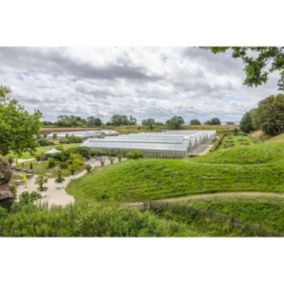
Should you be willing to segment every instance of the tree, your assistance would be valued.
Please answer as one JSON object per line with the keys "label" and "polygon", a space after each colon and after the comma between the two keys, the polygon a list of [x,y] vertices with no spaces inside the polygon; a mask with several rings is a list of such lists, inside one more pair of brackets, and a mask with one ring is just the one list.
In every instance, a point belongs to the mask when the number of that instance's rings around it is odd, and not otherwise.
{"label": "tree", "polygon": [[84,164],[83,157],[82,159],[81,155],[77,154],[71,154],[69,159],[68,162],[68,168],[72,176],[73,175],[74,175],[76,171],[80,169],[80,167]]}
{"label": "tree", "polygon": [[27,151],[33,152],[37,146],[36,135],[38,134],[41,124],[40,122],[41,114],[39,111],[35,111],[33,114],[29,114],[24,108],[17,103],[17,101],[8,97],[9,89],[5,87],[0,87],[0,154],[5,155],[12,151],[18,154]]}
{"label": "tree", "polygon": [[219,118],[217,117],[215,117],[211,119],[211,125],[221,125],[221,122]]}
{"label": "tree", "polygon": [[185,123],[183,117],[179,116],[173,116],[172,118],[166,121],[166,124],[170,127],[168,128],[175,129],[179,129],[181,126],[182,125]]}
{"label": "tree", "polygon": [[87,118],[87,126],[90,127],[99,127],[103,125],[103,124],[100,118],[93,116],[91,116]]}
{"label": "tree", "polygon": [[190,125],[194,126],[195,125],[201,125],[201,122],[197,119],[193,119],[190,121]]}
{"label": "tree", "polygon": [[48,179],[46,176],[39,176],[36,178],[36,182],[35,183],[40,186],[38,187],[39,191],[43,191],[47,190],[47,187],[44,187],[44,184],[47,183]]}
{"label": "tree", "polygon": [[86,126],[87,122],[86,119],[82,118],[78,116],[69,115],[71,116],[66,115],[62,115],[58,117],[58,121],[56,123],[57,126],[62,127],[82,127]]}
{"label": "tree", "polygon": [[120,115],[116,114],[118,115],[113,115],[110,122],[111,122],[111,125],[119,126],[122,125],[127,125],[129,124],[128,117],[125,115]]}
{"label": "tree", "polygon": [[244,81],[244,84],[251,87],[261,85],[267,82],[269,75],[273,72],[279,72],[280,78],[278,82],[278,86],[279,90],[284,90],[284,47],[229,47],[231,48],[223,47],[210,47],[209,49],[214,53],[226,52],[229,48],[232,52],[232,57],[241,59],[245,65],[245,69],[246,77]]}
{"label": "tree", "polygon": [[154,127],[155,125],[155,120],[153,118],[149,118],[147,119],[142,121],[142,125],[144,126],[148,126],[151,131]]}
{"label": "tree", "polygon": [[258,112],[259,122],[262,130],[267,134],[272,135],[276,135],[284,131],[284,94],[279,94],[275,96],[270,96],[263,100],[259,102],[258,107]]}
{"label": "tree", "polygon": [[136,125],[137,121],[136,118],[131,115],[130,114],[129,121],[129,125]]}
{"label": "tree", "polygon": [[246,132],[244,133],[248,133],[252,131],[253,130],[254,130],[252,123],[252,121],[251,116],[249,112],[246,112],[242,118],[240,122],[240,127],[241,131]]}

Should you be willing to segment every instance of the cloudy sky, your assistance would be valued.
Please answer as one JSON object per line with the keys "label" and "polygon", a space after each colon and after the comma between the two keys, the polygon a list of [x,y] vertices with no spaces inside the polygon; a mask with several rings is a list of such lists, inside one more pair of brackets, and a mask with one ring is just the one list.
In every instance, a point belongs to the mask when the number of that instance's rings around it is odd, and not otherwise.
{"label": "cloudy sky", "polygon": [[122,114],[133,115],[140,121],[144,118],[152,117],[159,121],[164,121],[174,115],[182,115],[187,122],[194,117],[204,121],[215,116],[220,117],[223,122],[230,121],[239,121],[243,113],[256,105],[259,100],[277,92],[277,75],[273,76],[266,85],[255,88],[251,88],[243,86],[244,75],[242,71],[243,67],[241,61],[231,58],[229,54],[223,54],[213,55],[208,51],[197,48],[136,48],[77,48],[15,48],[1,47],[0,52],[0,85],[10,86],[12,92],[11,96],[15,98],[30,112],[38,108],[43,114],[45,120],[56,120],[58,115],[77,115],[86,117],[92,115],[101,117],[105,123],[114,114]]}

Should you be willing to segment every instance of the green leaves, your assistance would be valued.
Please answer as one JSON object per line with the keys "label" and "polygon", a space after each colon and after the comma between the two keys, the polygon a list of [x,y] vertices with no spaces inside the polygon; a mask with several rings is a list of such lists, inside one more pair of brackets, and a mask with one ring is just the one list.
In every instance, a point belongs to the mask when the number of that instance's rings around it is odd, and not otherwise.
{"label": "green leaves", "polygon": [[280,75],[280,78],[278,82],[278,86],[279,90],[284,90],[284,47],[210,47],[205,49],[210,49],[213,54],[226,52],[229,48],[231,50],[233,58],[239,58],[243,60],[244,66],[244,70],[246,74],[246,77],[244,81],[244,84],[251,87],[261,85],[267,82],[269,75],[273,72],[278,71]]}
{"label": "green leaves", "polygon": [[41,125],[40,121],[41,115],[40,111],[36,111],[32,114],[29,114],[23,107],[18,104],[16,100],[11,100],[6,96],[9,91],[9,89],[5,87],[0,87],[0,154],[5,155],[12,151],[19,154],[25,151],[33,151],[37,145],[36,140],[34,136],[38,133]]}

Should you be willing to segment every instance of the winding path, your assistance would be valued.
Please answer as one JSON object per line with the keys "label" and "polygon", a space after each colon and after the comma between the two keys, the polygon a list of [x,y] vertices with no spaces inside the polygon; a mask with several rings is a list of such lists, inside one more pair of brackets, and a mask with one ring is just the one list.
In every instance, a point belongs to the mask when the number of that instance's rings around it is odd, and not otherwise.
{"label": "winding path", "polygon": [[[67,186],[72,180],[77,179],[87,174],[87,170],[83,170],[83,171],[73,176],[65,177],[63,183],[57,183],[54,178],[49,178],[48,181],[44,186],[47,187],[47,191],[44,192],[42,198],[36,202],[38,205],[45,204],[49,207],[56,206],[66,206],[75,202],[74,197],[68,194],[65,190]],[[26,192],[30,192],[37,191],[38,185],[34,184],[38,175],[34,175],[31,179],[28,179],[26,185],[21,185],[17,187],[17,199],[21,193]],[[101,164],[99,160],[91,159],[85,163],[90,165],[94,168],[95,167],[101,167]],[[105,161],[105,166],[110,165],[110,162],[107,158]],[[115,158],[114,163],[119,162]]]}
{"label": "winding path", "polygon": [[274,198],[283,199],[284,201],[284,193],[262,192],[248,192],[242,191],[244,192],[226,192],[199,194],[176,197],[164,199],[154,200],[143,202],[134,202],[128,203],[128,206],[133,207],[139,208],[143,208],[149,204],[149,202],[158,203],[176,203],[189,201],[194,200],[210,200],[218,198],[234,198],[238,197],[245,198]]}

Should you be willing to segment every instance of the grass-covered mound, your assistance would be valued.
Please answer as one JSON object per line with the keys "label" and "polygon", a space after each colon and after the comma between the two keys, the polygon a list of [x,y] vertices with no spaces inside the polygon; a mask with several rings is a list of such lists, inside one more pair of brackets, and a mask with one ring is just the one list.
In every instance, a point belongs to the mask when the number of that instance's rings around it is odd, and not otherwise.
{"label": "grass-covered mound", "polygon": [[114,200],[123,202],[161,199],[192,194],[228,191],[267,191],[284,192],[284,165],[281,163],[271,164],[249,165],[232,165],[195,162],[195,160],[180,160],[146,159],[128,161],[108,167],[98,169],[83,177],[77,180],[72,181],[67,188],[68,193],[74,196],[76,201],[89,200]]}
{"label": "grass-covered mound", "polygon": [[257,199],[245,197],[247,198],[233,198],[202,200],[197,200],[174,204],[156,204],[152,205],[151,210],[159,217],[185,224],[200,235],[205,236],[284,236],[284,203],[283,199],[277,199],[259,198]]}
{"label": "grass-covered mound", "polygon": [[32,205],[21,206],[12,212],[9,212],[0,206],[0,236],[23,236],[27,237],[38,236],[48,236],[52,237],[63,236],[115,236],[119,237],[126,236],[189,236],[194,235],[187,226],[174,221],[164,220],[159,218],[152,213],[148,212],[143,213],[133,208],[120,207],[115,205],[101,203],[99,204],[84,204],[65,207],[67,208],[54,208],[50,210],[43,208],[38,208]]}
{"label": "grass-covered mound", "polygon": [[283,144],[284,140],[284,133],[280,134],[271,138],[266,141],[266,143],[280,143],[282,142]]}
{"label": "grass-covered mound", "polygon": [[269,144],[263,143],[259,143],[257,144],[253,144],[249,146],[240,146],[229,149],[221,149],[208,155],[196,158],[195,161],[200,162],[222,164],[259,164],[278,161],[279,160],[284,159],[284,143]]}

